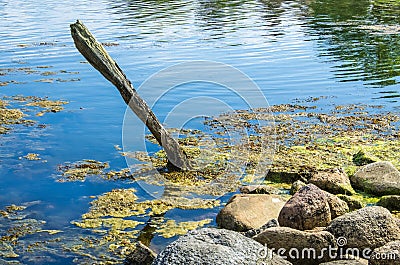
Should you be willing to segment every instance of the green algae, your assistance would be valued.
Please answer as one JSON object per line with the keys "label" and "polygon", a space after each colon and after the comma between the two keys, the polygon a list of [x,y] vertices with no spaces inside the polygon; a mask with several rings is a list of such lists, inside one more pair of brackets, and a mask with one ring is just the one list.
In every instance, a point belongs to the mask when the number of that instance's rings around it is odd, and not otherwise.
{"label": "green algae", "polygon": [[157,228],[156,233],[160,234],[162,237],[166,238],[170,238],[179,235],[185,235],[188,231],[196,229],[212,222],[212,219],[203,219],[205,220],[195,221],[177,222],[174,220],[168,220],[164,223],[163,223]]}
{"label": "green algae", "polygon": [[196,198],[189,199],[184,197],[163,197],[158,199],[142,201],[138,201],[138,198],[135,193],[136,189],[115,189],[111,191],[101,195],[91,202],[91,206],[89,212],[82,215],[82,219],[95,219],[107,217],[126,218],[124,217],[141,216],[145,215],[149,216],[162,214],[172,209],[178,208],[183,209],[202,209],[213,208],[220,205],[219,200],[204,199]]}
{"label": "green algae", "polygon": [[[81,237],[80,242],[75,242],[69,245],[68,250],[85,257],[90,260],[100,260],[106,262],[118,262],[110,257],[123,258],[129,253],[134,250],[135,245],[134,243],[142,232],[139,230],[144,224],[143,220],[149,219],[147,224],[155,227],[154,233],[162,236],[169,237],[185,233],[189,230],[202,226],[210,222],[211,220],[204,220],[196,222],[183,222],[177,223],[173,220],[165,221],[160,216],[173,209],[178,208],[187,210],[190,209],[203,209],[212,208],[220,205],[219,200],[208,200],[197,198],[190,199],[182,197],[162,197],[158,199],[151,200],[139,201],[135,193],[136,189],[115,189],[95,197],[88,212],[82,215],[81,220],[73,221],[71,223],[80,228],[92,231],[97,236],[91,236]],[[88,251],[97,253],[100,247],[106,250],[105,256],[87,255]]]}

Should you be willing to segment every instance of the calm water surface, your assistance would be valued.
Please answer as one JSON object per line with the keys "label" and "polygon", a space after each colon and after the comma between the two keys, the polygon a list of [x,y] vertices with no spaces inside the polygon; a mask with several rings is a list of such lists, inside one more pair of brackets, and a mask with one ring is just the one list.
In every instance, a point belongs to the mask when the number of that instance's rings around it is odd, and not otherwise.
{"label": "calm water surface", "polygon": [[[117,91],[85,61],[75,48],[69,33],[69,24],[81,19],[101,42],[112,44],[106,48],[137,88],[148,78],[158,71],[182,62],[196,60],[210,60],[231,65],[248,75],[260,88],[270,104],[289,103],[298,98],[329,96],[321,105],[359,103],[384,105],[388,111],[398,108],[400,93],[400,5],[398,1],[344,1],[266,1],[179,1],[48,1],[0,1],[0,57],[0,82],[11,82],[0,87],[0,96],[29,95],[69,101],[62,112],[30,117],[46,128],[19,127],[8,134],[0,136],[0,207],[34,201],[39,202],[31,207],[33,217],[46,221],[46,229],[72,229],[71,220],[75,220],[88,210],[91,195],[98,195],[115,188],[136,187],[135,183],[120,181],[112,182],[90,179],[83,182],[63,183],[57,182],[57,165],[89,158],[109,162],[112,169],[126,168],[126,163],[113,146],[122,144],[122,125],[126,107]],[[156,114],[164,118],[171,109],[187,98],[212,95],[212,88],[202,90],[193,86],[165,96],[155,109]],[[205,217],[214,218],[219,208],[207,211],[171,211],[167,216],[179,220],[199,220]],[[166,91],[158,88],[153,90],[138,90],[146,100],[153,100]],[[217,104],[210,104],[205,97],[201,104],[209,114],[218,115],[221,110]],[[159,249],[171,240],[156,236],[151,243],[154,248]],[[20,158],[28,153],[38,153],[43,160],[31,161]],[[23,71],[7,71],[3,69],[15,68],[28,67],[38,71],[28,74]],[[41,261],[45,263],[73,263],[73,259]],[[39,263],[29,259],[22,253],[19,259],[24,264]],[[240,100],[232,100],[230,106],[236,109],[243,108]],[[54,76],[46,76],[45,71],[57,72]],[[1,225],[0,229],[5,231],[8,227]],[[148,196],[139,192],[138,196]]]}

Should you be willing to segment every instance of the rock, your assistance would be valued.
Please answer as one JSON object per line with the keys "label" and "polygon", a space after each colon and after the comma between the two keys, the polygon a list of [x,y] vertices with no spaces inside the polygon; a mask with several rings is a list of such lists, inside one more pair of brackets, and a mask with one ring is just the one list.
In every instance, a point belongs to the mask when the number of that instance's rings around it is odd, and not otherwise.
{"label": "rock", "polygon": [[303,187],[307,185],[303,182],[304,181],[298,180],[294,182],[293,182],[290,190],[290,194],[293,195],[297,192]]}
{"label": "rock", "polygon": [[240,192],[244,194],[278,194],[279,192],[279,190],[273,187],[266,185],[245,185],[247,186],[243,186],[240,188]]}
{"label": "rock", "polygon": [[257,229],[252,229],[247,231],[242,234],[246,236],[247,237],[252,237],[258,234],[264,230],[269,228],[272,227],[279,227],[279,224],[277,219],[272,219],[265,224],[264,225]]}
{"label": "rock", "polygon": [[368,263],[368,261],[357,259],[351,259],[349,260],[338,260],[327,262],[322,263],[319,265],[367,265]]}
{"label": "rock", "polygon": [[267,223],[270,219],[277,218],[281,209],[285,203],[281,197],[276,195],[260,194],[236,194],[229,200],[227,204],[218,214],[216,218],[217,224],[222,228],[242,232],[252,229],[256,229]]}
{"label": "rock", "polygon": [[327,192],[326,193],[331,214],[331,218],[332,220],[339,216],[340,216],[348,212],[349,212],[349,208],[346,202],[342,200],[338,197],[334,195]]}
{"label": "rock", "polygon": [[307,181],[307,180],[309,173],[303,172],[296,172],[278,171],[268,170],[265,180],[278,183],[292,183],[298,180]]}
{"label": "rock", "polygon": [[368,248],[373,249],[382,246],[388,242],[391,241],[400,239],[400,230],[396,223],[395,219],[387,209],[379,206],[373,206],[371,207],[366,207],[356,211],[348,213],[338,217],[332,221],[326,230],[333,234],[337,238],[344,239],[341,245],[345,248],[357,248],[361,250]]}
{"label": "rock", "polygon": [[285,227],[274,227],[264,230],[264,231],[252,238],[258,242],[269,248],[275,250],[283,257],[294,264],[300,264],[304,265],[311,264],[316,264],[333,259],[326,250],[336,248],[336,242],[334,236],[330,233],[326,231],[312,232],[307,232]]}
{"label": "rock", "polygon": [[174,265],[179,264],[202,265],[228,265],[239,264],[244,265],[267,264],[272,264],[277,265],[282,264],[292,264],[275,254],[270,260],[269,256],[261,254],[265,251],[270,252],[264,246],[259,243],[236,232],[224,229],[206,228],[191,231],[170,244],[159,254],[152,265]]}
{"label": "rock", "polygon": [[329,169],[331,170],[315,172],[309,180],[309,182],[328,192],[335,194],[354,194],[355,192],[351,185],[350,180],[346,174],[342,169]]}
{"label": "rock", "polygon": [[349,211],[353,211],[365,207],[365,204],[355,198],[354,197],[342,194],[335,195],[338,197],[338,198],[346,202],[349,208]]}
{"label": "rock", "polygon": [[400,228],[400,219],[399,218],[395,218],[395,220],[399,228]]}
{"label": "rock", "polygon": [[391,211],[400,211],[400,196],[398,195],[387,195],[387,196],[380,197],[382,198],[378,201],[377,205],[384,207],[390,210]]}
{"label": "rock", "polygon": [[300,230],[310,230],[316,227],[327,226],[332,219],[348,211],[348,207],[346,203],[335,196],[324,191],[312,184],[308,184],[302,188],[295,194],[288,201],[283,207],[279,215],[278,220],[280,225],[289,227]]}
{"label": "rock", "polygon": [[146,246],[139,241],[138,241],[136,245],[136,247],[134,251],[127,256],[125,260],[124,265],[151,265],[157,255],[156,253]]}
{"label": "rock", "polygon": [[400,172],[389,162],[376,162],[362,167],[351,177],[351,181],[354,187],[362,190],[368,193],[381,196],[384,195],[400,195]]}
{"label": "rock", "polygon": [[376,249],[372,252],[369,264],[372,265],[393,265],[400,264],[400,241],[393,241],[388,243],[383,246]]}

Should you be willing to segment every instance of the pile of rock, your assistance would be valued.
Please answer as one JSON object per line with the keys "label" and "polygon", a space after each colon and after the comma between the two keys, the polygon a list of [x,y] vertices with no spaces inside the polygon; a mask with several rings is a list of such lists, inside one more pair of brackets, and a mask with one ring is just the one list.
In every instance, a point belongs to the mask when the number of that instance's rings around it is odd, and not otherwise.
{"label": "pile of rock", "polygon": [[[143,245],[140,253],[150,253],[153,257],[145,263],[137,263],[131,258],[127,264],[173,265],[178,264],[218,264],[222,265],[241,264],[322,264],[326,265],[343,264],[370,264],[375,265],[400,264],[400,220],[394,217],[390,211],[398,211],[400,203],[400,173],[388,162],[377,162],[361,167],[350,179],[342,170],[333,170],[316,173],[308,180],[308,184],[297,182],[293,185],[293,196],[286,200],[270,187],[256,186],[248,186],[241,189],[241,194],[234,195],[216,217],[216,222],[220,228],[204,228],[190,232],[170,244],[156,258],[151,251],[143,251]],[[376,206],[366,206],[349,196],[355,193],[354,188],[376,195],[383,196]]]}

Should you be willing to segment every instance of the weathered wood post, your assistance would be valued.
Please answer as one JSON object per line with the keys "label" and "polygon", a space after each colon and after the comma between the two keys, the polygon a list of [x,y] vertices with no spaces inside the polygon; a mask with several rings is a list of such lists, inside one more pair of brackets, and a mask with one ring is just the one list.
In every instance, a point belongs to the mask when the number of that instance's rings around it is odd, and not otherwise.
{"label": "weathered wood post", "polygon": [[147,104],[139,95],[118,65],[110,56],[101,44],[95,38],[86,27],[83,23],[78,20],[76,23],[70,25],[71,29],[71,34],[76,47],[79,51],[88,61],[98,71],[118,89],[125,102],[130,108],[148,128],[165,151],[169,162],[178,169],[187,170],[191,168],[188,159],[176,140],[168,133]]}

